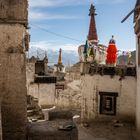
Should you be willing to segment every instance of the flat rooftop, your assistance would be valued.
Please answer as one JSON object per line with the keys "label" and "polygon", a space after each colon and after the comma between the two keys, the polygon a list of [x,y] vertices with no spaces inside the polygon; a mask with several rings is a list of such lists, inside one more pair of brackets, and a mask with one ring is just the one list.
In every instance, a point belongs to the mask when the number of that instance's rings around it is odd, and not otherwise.
{"label": "flat rooftop", "polygon": [[135,77],[136,75],[136,66],[134,65],[118,65],[114,67],[113,66],[103,65],[97,65],[89,63],[83,63],[83,70],[82,74],[88,74],[92,75],[97,74],[102,75],[100,76],[107,75],[113,76],[117,75],[122,77],[127,76],[131,76]]}

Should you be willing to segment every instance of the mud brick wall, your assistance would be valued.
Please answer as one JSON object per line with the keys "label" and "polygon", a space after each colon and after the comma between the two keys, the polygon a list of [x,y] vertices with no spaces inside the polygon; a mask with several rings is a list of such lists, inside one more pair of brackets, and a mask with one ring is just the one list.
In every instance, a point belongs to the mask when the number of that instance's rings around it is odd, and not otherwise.
{"label": "mud brick wall", "polygon": [[0,99],[0,140],[2,140],[2,126],[1,113],[1,97]]}
{"label": "mud brick wall", "polygon": [[28,15],[27,11],[28,1],[26,0],[0,0],[0,22],[14,22],[18,23],[21,22],[26,23],[28,19]]}
{"label": "mud brick wall", "polygon": [[1,55],[0,64],[0,88],[2,99],[2,120],[3,136],[3,140],[25,140],[26,130],[26,96],[27,92],[26,87],[26,81],[25,60],[25,56],[23,48],[23,34],[24,34],[26,30],[24,26],[19,24],[12,25],[8,24],[0,24],[0,47],[0,57]]}
{"label": "mud brick wall", "polygon": [[26,80],[25,53],[24,51],[26,46],[25,45],[25,37],[26,31],[25,24],[27,27],[28,21],[28,9],[27,11],[28,5],[28,1],[26,0],[0,0],[0,47],[0,58],[1,56],[0,63],[0,98],[2,98],[1,108],[2,124],[2,130],[3,140],[25,140],[26,138],[26,127],[27,123],[26,106],[26,96],[27,92],[26,87]]}

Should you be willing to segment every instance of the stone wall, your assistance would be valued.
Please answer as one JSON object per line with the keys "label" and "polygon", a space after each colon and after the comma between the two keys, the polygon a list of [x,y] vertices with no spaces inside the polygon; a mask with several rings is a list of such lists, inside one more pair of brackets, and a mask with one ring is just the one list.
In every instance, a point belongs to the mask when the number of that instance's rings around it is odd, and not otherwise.
{"label": "stone wall", "polygon": [[3,139],[6,140],[14,140],[16,139],[25,140],[26,132],[26,119],[27,121],[26,112],[26,96],[27,92],[26,88],[26,84],[25,57],[23,43],[24,35],[26,31],[25,27],[19,24],[9,25],[11,24],[0,24],[1,35],[0,36],[0,45],[1,43],[0,52],[0,57],[1,55],[0,64],[0,87],[2,99],[2,119],[3,135]]}
{"label": "stone wall", "polygon": [[67,73],[65,77],[66,80],[69,81],[80,80],[81,79],[81,75],[79,71],[79,73],[74,72],[76,73],[72,72],[69,72],[71,73]]}
{"label": "stone wall", "polygon": [[[126,76],[125,79],[120,80],[120,78],[121,77],[117,76],[112,77],[108,76],[93,75],[95,76],[86,75],[84,76],[82,76],[81,90],[82,94],[82,106],[81,111],[82,109],[81,118],[82,116],[82,121],[88,121],[93,120],[97,118],[102,119],[106,119],[117,118],[128,121],[134,121],[135,119],[136,99],[136,77]],[[116,112],[116,116],[101,115],[100,112],[100,97],[99,92],[114,92],[118,93],[117,102]]]}
{"label": "stone wall", "polygon": [[67,86],[66,89],[58,91],[58,93],[56,90],[56,104],[58,108],[63,109],[78,110],[82,109],[81,108],[81,100],[80,85],[81,81],[79,80],[75,80],[71,82],[70,82],[65,86]]}

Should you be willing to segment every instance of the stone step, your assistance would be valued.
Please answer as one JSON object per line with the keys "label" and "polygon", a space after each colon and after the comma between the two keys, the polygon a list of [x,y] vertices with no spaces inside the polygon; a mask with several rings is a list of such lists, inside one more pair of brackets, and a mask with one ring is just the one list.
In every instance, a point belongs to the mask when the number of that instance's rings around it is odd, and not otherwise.
{"label": "stone step", "polygon": [[34,122],[40,120],[44,120],[44,117],[41,115],[34,115],[29,117],[28,116],[28,120],[32,122]]}
{"label": "stone step", "polygon": [[37,110],[33,109],[35,110],[27,110],[27,116],[29,117],[37,115],[42,116],[43,116],[43,112],[39,110]]}

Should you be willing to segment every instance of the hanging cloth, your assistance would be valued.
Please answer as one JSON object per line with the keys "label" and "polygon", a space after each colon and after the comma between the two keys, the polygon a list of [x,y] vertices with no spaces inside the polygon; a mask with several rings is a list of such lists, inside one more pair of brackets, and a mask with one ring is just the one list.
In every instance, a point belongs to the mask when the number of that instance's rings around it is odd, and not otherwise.
{"label": "hanging cloth", "polygon": [[85,61],[87,61],[87,57],[88,45],[88,40],[86,40],[86,43],[84,47],[84,53]]}
{"label": "hanging cloth", "polygon": [[114,37],[113,35],[112,38],[109,43],[107,51],[107,64],[112,64],[110,65],[114,64],[112,65],[116,64],[117,60],[117,49],[115,40],[113,39]]}
{"label": "hanging cloth", "polygon": [[86,43],[84,47],[84,54],[87,54],[88,45],[88,41],[86,39]]}

